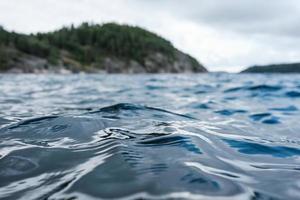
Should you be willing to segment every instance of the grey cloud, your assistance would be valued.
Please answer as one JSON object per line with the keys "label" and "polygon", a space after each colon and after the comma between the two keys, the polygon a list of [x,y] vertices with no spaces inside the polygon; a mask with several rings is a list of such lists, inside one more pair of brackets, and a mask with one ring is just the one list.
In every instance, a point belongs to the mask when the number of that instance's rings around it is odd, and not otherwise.
{"label": "grey cloud", "polygon": [[175,0],[149,1],[143,0],[145,1],[139,1],[153,9],[159,7],[175,16],[180,16],[198,23],[202,23],[209,26],[221,29],[237,32],[240,32],[250,34],[264,34],[282,36],[289,36],[298,37],[300,32],[300,26],[296,26],[300,20],[300,2],[297,0],[189,0],[185,1]]}
{"label": "grey cloud", "polygon": [[243,67],[256,64],[267,64],[275,62],[289,62],[300,61],[300,51],[299,47],[300,39],[300,28],[299,24],[300,18],[300,0],[294,0],[178,0],[62,0],[28,0],[24,1],[18,0],[0,0],[0,24],[9,30],[13,30],[27,33],[41,31],[49,31],[71,23],[78,24],[84,21],[99,23],[112,21],[137,25],[155,32],[172,41],[175,46],[194,56],[211,70],[223,70],[238,71]]}

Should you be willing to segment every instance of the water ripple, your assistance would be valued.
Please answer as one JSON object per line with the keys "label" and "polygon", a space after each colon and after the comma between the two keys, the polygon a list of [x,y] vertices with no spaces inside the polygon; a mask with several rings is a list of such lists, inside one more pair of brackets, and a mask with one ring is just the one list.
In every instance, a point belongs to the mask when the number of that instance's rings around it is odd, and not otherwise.
{"label": "water ripple", "polygon": [[0,75],[0,154],[0,199],[6,199],[233,199],[299,199],[300,144],[299,139],[300,102],[298,100],[299,76],[254,75],[208,74],[210,75],[157,75],[143,76],[103,75],[40,76],[32,75],[6,76]]}

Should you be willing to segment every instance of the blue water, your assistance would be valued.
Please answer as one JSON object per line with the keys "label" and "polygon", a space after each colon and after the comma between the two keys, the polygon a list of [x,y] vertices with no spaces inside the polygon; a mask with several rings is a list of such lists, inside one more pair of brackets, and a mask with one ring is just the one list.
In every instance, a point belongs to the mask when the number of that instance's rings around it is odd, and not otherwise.
{"label": "blue water", "polygon": [[11,75],[0,75],[0,199],[164,199],[300,199],[300,75],[245,75],[223,74],[204,74],[202,75]]}

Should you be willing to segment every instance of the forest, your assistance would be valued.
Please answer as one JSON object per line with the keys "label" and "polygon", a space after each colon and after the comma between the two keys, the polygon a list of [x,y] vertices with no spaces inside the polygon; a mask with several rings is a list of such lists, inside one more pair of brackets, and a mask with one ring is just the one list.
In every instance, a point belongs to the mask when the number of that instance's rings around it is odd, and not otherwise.
{"label": "forest", "polygon": [[174,52],[176,50],[170,42],[153,33],[138,27],[126,25],[119,25],[114,23],[98,24],[83,23],[76,27],[74,25],[68,26],[52,32],[44,33],[29,34],[29,35],[6,31],[3,27],[0,26],[0,70],[6,67],[8,62],[14,59],[17,59],[20,54],[27,54],[36,56],[42,58],[47,59],[49,63],[55,65],[63,55],[67,55],[82,65],[89,65],[92,63],[100,63],[105,56],[112,56],[124,59],[134,59],[142,65],[145,57],[153,52],[159,52],[166,56],[171,60],[174,59]]}

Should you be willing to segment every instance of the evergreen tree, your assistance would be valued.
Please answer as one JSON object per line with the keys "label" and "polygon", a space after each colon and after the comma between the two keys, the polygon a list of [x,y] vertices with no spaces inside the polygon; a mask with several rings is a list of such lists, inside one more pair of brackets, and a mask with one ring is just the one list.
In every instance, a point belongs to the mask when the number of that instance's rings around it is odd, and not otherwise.
{"label": "evergreen tree", "polygon": [[175,49],[170,42],[150,32],[140,28],[126,25],[120,25],[113,23],[109,23],[101,25],[97,25],[86,23],[84,23],[79,26],[75,27],[72,25],[50,33],[40,33],[29,35],[19,34],[12,32],[11,33],[7,32],[0,26],[0,44],[8,46],[9,45],[24,53],[48,59],[49,62],[53,64],[57,63],[60,58],[63,51],[68,52],[69,56],[76,61],[84,65],[89,65],[95,62],[100,62],[102,57],[107,56],[116,57],[129,60],[135,60],[143,64],[145,58],[154,52],[160,52],[171,59],[174,58]]}

